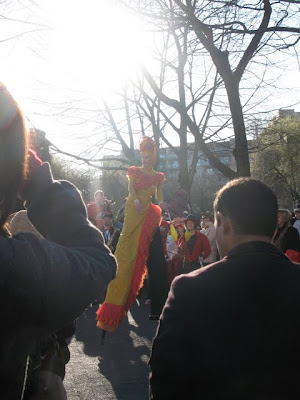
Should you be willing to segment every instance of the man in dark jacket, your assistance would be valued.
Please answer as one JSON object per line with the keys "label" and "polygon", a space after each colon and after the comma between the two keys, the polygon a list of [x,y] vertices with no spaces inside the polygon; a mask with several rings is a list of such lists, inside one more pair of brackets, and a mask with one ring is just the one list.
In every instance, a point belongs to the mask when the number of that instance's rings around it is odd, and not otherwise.
{"label": "man in dark jacket", "polygon": [[116,269],[115,259],[104,244],[102,235],[87,219],[86,209],[79,192],[72,184],[62,181],[53,181],[48,163],[37,167],[33,178],[27,185],[25,195],[28,216],[32,223],[47,240],[38,238],[30,233],[19,233],[12,237],[0,235],[0,296],[2,308],[1,317],[0,366],[0,398],[7,400],[22,399],[25,386],[27,369],[30,364],[29,354],[33,351],[35,345],[45,337],[70,323],[105,290],[110,280],[114,278]]}
{"label": "man in dark jacket", "polygon": [[108,211],[107,211],[102,214],[101,218],[103,222],[103,226],[100,230],[103,235],[105,243],[110,249],[114,254],[116,249],[116,248],[120,235],[120,230],[114,227],[113,224],[113,216],[112,212]]}
{"label": "man in dark jacket", "polygon": [[152,374],[150,379],[151,391],[151,398],[155,400],[182,399],[265,399],[278,399],[292,400],[300,397],[300,266],[291,262],[284,254],[270,243],[277,223],[277,199],[271,190],[261,182],[247,178],[241,178],[228,183],[218,193],[214,202],[217,241],[220,254],[223,258],[218,262],[189,274],[180,276],[173,281],[166,305],[161,316],[159,330],[154,341],[150,363]]}

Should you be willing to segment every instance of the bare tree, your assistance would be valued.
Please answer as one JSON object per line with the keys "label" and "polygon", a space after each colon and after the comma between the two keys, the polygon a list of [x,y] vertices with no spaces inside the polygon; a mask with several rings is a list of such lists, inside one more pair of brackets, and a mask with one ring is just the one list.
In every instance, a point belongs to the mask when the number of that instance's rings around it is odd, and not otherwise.
{"label": "bare tree", "polygon": [[[217,80],[221,79],[225,89],[232,123],[235,141],[235,148],[233,154],[236,161],[236,170],[232,170],[218,160],[210,151],[197,125],[186,108],[182,106],[182,98],[174,99],[164,93],[154,77],[147,69],[144,70],[145,76],[152,89],[160,100],[176,110],[181,116],[189,130],[193,134],[201,149],[212,165],[228,178],[250,175],[250,170],[244,112],[240,92],[242,79],[247,75],[247,68],[251,71],[254,67],[253,60],[258,57],[267,59],[276,51],[290,48],[298,43],[300,30],[297,22],[299,15],[300,6],[294,1],[274,1],[264,0],[253,3],[245,1],[212,1],[182,0],[167,1],[162,0],[157,2],[138,1],[141,13],[155,24],[166,30],[179,32],[184,29],[191,34],[190,41],[197,41],[201,46],[201,56],[204,52],[209,56],[217,74]],[[184,55],[184,47],[181,54]]]}
{"label": "bare tree", "polygon": [[[92,122],[95,127],[94,131],[89,133],[92,144],[84,148],[76,159],[104,169],[126,169],[127,165],[139,163],[134,146],[140,136],[146,134],[154,136],[157,147],[162,143],[172,149],[179,162],[179,185],[189,191],[193,182],[200,153],[204,154],[214,168],[230,179],[250,173],[246,128],[247,113],[252,113],[257,102],[257,93],[264,83],[268,84],[265,73],[277,50],[287,51],[298,43],[300,31],[298,27],[299,3],[291,1],[258,1],[254,3],[243,1],[179,1],[161,0],[153,2],[142,0],[123,1],[129,6],[137,5],[144,18],[148,20],[150,29],[156,30],[156,67],[145,67],[139,78],[118,94],[119,102],[102,101],[91,103],[85,98],[89,112],[82,113],[84,101],[78,99],[67,104],[61,104],[58,110],[68,122],[68,115],[82,126]],[[224,163],[211,149],[209,142],[213,141],[224,140],[224,137],[235,137],[235,148],[233,152],[236,162],[236,169]],[[99,151],[112,149],[116,143],[121,147],[125,157],[113,157],[118,165],[106,167],[103,163],[103,157],[99,157]],[[189,161],[188,153],[192,155]]]}

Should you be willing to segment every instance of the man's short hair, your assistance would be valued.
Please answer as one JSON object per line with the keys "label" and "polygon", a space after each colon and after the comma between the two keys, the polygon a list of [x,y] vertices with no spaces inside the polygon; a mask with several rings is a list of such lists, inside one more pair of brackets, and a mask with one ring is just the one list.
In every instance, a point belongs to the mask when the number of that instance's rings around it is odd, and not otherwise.
{"label": "man's short hair", "polygon": [[113,215],[111,211],[104,211],[101,216],[102,219],[107,218],[113,219]]}
{"label": "man's short hair", "polygon": [[[269,187],[260,181],[250,178],[239,178],[229,182],[217,192],[214,204],[215,215],[218,211],[231,219],[235,233],[243,235],[260,235],[272,237],[277,225],[277,214],[278,208],[277,197]],[[216,222],[219,224],[218,217]]]}

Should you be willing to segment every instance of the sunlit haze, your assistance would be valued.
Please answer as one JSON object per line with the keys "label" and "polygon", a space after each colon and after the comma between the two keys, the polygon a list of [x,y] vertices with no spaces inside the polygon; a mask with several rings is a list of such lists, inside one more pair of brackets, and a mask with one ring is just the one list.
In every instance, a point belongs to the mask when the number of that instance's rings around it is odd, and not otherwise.
{"label": "sunlit haze", "polygon": [[[27,9],[13,10],[9,16],[22,20],[34,18],[34,23],[46,25],[38,34],[22,34],[28,29],[26,24],[19,24],[12,22],[6,28],[6,37],[12,37],[21,32],[20,39],[4,42],[0,56],[2,79],[17,99],[32,124],[46,131],[59,146],[68,136],[68,127],[57,127],[58,118],[55,108],[60,103],[64,102],[77,93],[96,100],[109,97],[114,90],[121,90],[128,80],[134,77],[141,63],[148,63],[151,58],[151,34],[147,33],[142,19],[114,0],[88,0],[84,2],[76,0],[41,0],[28,18]],[[70,130],[74,139],[74,126]],[[65,133],[58,135],[58,129]]]}
{"label": "sunlit haze", "polygon": [[142,21],[113,1],[88,0],[84,2],[68,0],[60,1],[56,0],[48,3],[50,18],[54,29],[53,40],[49,56],[49,60],[53,67],[53,71],[59,79],[61,84],[65,86],[75,83],[79,89],[98,95],[104,94],[111,89],[118,89],[128,78],[133,77],[139,64],[144,61],[147,55],[147,42],[146,35],[144,35]]}
{"label": "sunlit haze", "polygon": [[[141,17],[130,11],[116,0],[40,0],[36,2],[23,0],[25,2],[9,2],[10,7],[0,6],[0,12],[6,17],[1,19],[0,31],[1,37],[0,67],[2,80],[8,87],[19,102],[30,124],[45,131],[48,137],[54,144],[67,151],[76,153],[83,150],[86,144],[99,134],[99,125],[89,117],[90,108],[96,109],[103,98],[110,99],[114,91],[121,91],[128,81],[135,78],[140,65],[145,64],[152,73],[155,63],[152,58],[154,37]],[[285,88],[278,95],[267,97],[268,109],[275,110],[282,107],[294,107],[299,110],[299,94],[296,90],[300,81],[299,67],[294,56],[289,69],[281,69],[282,77],[276,81],[276,88]],[[83,115],[86,111],[87,117]],[[85,99],[86,103],[80,100]]]}

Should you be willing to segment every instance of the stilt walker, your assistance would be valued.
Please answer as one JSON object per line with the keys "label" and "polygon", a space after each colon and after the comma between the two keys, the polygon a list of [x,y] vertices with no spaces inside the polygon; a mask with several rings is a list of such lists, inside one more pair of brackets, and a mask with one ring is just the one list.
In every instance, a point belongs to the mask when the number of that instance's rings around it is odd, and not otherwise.
{"label": "stilt walker", "polygon": [[146,271],[146,265],[149,252],[149,247],[153,237],[155,230],[160,224],[162,212],[160,206],[156,205],[151,202],[153,194],[155,195],[159,203],[163,205],[163,198],[161,189],[161,185],[165,179],[163,173],[155,172],[153,168],[156,162],[156,151],[154,141],[148,137],[144,137],[141,142],[139,147],[142,157],[142,167],[137,167],[133,166],[128,169],[129,189],[129,194],[125,208],[125,216],[123,228],[116,250],[115,254],[118,264],[117,274],[114,280],[109,284],[105,301],[99,308],[97,312],[97,326],[102,329],[113,332],[124,318],[127,312],[134,302],[137,295],[142,285]]}

